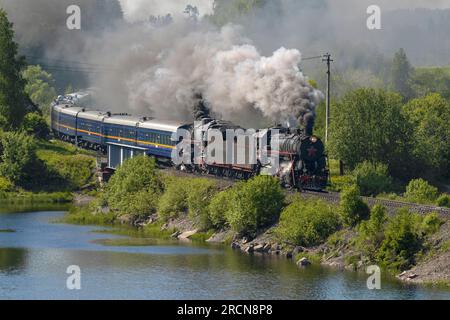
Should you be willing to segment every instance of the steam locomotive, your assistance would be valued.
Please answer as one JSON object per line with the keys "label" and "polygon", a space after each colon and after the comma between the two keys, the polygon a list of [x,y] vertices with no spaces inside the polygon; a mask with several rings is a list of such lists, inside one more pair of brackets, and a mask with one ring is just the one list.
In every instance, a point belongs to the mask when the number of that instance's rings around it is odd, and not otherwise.
{"label": "steam locomotive", "polygon": [[[79,101],[83,94],[73,94],[69,96],[60,96],[51,106],[51,128],[55,137],[83,148],[95,150],[108,155],[108,168],[115,169],[125,160],[138,155],[146,155],[154,157],[159,161],[180,170],[240,179],[248,179],[259,174],[266,174],[278,177],[283,186],[297,189],[322,190],[328,185],[329,177],[327,159],[322,141],[307,130],[279,127],[248,132],[230,122],[210,118],[205,106],[200,102],[200,108],[196,108],[195,123],[183,123],[143,117],[139,118],[126,114],[118,114],[86,109]],[[233,150],[235,154],[241,152],[244,156],[244,161],[216,161],[227,158],[226,154],[217,156],[217,150],[212,162],[208,148],[212,143],[211,132],[221,133],[224,150]],[[231,138],[227,134],[230,130],[239,133]],[[187,132],[187,136],[179,136],[180,131]],[[238,141],[243,138],[244,143],[239,146]],[[227,140],[234,140],[227,146]],[[276,140],[276,148],[271,147]],[[174,162],[174,154],[179,161]],[[254,146],[255,152],[251,152]]]}

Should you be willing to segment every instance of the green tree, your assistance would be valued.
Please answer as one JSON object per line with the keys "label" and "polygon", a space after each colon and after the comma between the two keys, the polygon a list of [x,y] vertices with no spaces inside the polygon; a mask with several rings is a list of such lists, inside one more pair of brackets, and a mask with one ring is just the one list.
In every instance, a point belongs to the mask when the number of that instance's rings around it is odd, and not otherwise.
{"label": "green tree", "polygon": [[402,99],[398,94],[372,89],[363,88],[348,93],[342,100],[338,102],[333,111],[333,119],[331,123],[330,134],[329,151],[334,158],[343,160],[352,170],[360,163],[367,161],[387,164],[390,172],[394,176],[406,176],[410,174],[408,167],[411,162],[408,150],[410,127],[402,113]]}
{"label": "green tree", "polygon": [[209,205],[208,212],[209,212],[210,220],[212,224],[216,229],[220,229],[227,225],[226,214],[230,207],[231,200],[232,201],[235,194],[232,189],[228,189],[220,192],[215,195],[212,199]]}
{"label": "green tree", "polygon": [[283,240],[295,245],[307,246],[316,245],[320,243],[337,230],[340,226],[339,217],[334,208],[328,204],[320,200],[305,200],[298,198],[281,213],[279,225],[276,230],[276,234]]}
{"label": "green tree", "polygon": [[7,120],[7,127],[11,128],[15,128],[19,126],[26,112],[27,98],[25,92],[25,81],[22,77],[21,72],[25,64],[24,59],[18,57],[18,46],[14,41],[14,36],[13,25],[8,20],[6,12],[0,8],[0,116]]}
{"label": "green tree", "polygon": [[385,207],[377,205],[372,208],[370,215],[370,219],[366,221],[361,222],[358,232],[357,246],[365,253],[371,262],[376,260],[376,254],[382,243],[385,237],[384,238],[385,225],[388,220],[387,211]]}
{"label": "green tree", "polygon": [[390,269],[399,270],[404,270],[414,264],[416,255],[423,247],[423,239],[421,235],[421,219],[419,215],[411,213],[406,209],[401,209],[394,217],[390,219],[386,227],[385,237],[377,254],[377,258],[379,262]]}
{"label": "green tree", "polygon": [[411,78],[414,71],[413,67],[411,65],[403,48],[401,48],[395,55],[392,64],[391,68],[392,84],[393,89],[407,99],[411,98],[413,94],[411,87]]}
{"label": "green tree", "polygon": [[210,17],[211,21],[217,25],[221,26],[231,22],[234,22],[240,18],[252,12],[256,8],[260,8],[264,6],[267,2],[267,0],[214,0],[213,6],[214,10],[214,14]]}
{"label": "green tree", "polygon": [[434,93],[438,93],[446,99],[450,99],[450,69],[446,68],[421,68],[415,70],[412,81],[412,88],[414,92],[414,97],[423,97],[430,94]]}
{"label": "green tree", "polygon": [[355,177],[355,181],[360,190],[362,195],[369,196],[375,196],[383,192],[387,192],[391,191],[392,187],[392,179],[389,175],[387,165],[365,161],[357,166],[353,172],[353,176]]}
{"label": "green tree", "polygon": [[23,130],[27,133],[30,134],[39,139],[43,139],[47,138],[50,132],[49,126],[48,125],[44,117],[38,112],[33,112],[25,115],[22,125]]}
{"label": "green tree", "polygon": [[126,161],[119,167],[111,178],[105,190],[105,198],[110,207],[119,214],[130,214],[136,216],[147,216],[155,212],[157,207],[158,202],[163,190],[163,185],[160,174],[157,172],[155,160],[146,156],[139,156]]}
{"label": "green tree", "polygon": [[361,221],[369,218],[370,210],[367,204],[361,199],[360,194],[359,188],[355,185],[347,188],[341,193],[341,199],[339,209],[340,214],[343,222],[345,226],[349,227],[353,227],[360,223]]}
{"label": "green tree", "polygon": [[413,138],[412,151],[414,156],[422,166],[420,168],[423,175],[436,177],[441,176],[450,177],[450,103],[438,94],[431,94],[422,98],[412,100],[403,107],[403,113],[413,127]]}
{"label": "green tree", "polygon": [[42,70],[41,66],[37,65],[30,65],[24,70],[22,74],[27,83],[25,87],[25,91],[29,96],[33,102],[39,106],[43,110],[47,113],[50,105],[56,96],[56,91],[54,87],[54,81],[52,75],[46,71]]}
{"label": "green tree", "polygon": [[429,204],[433,203],[437,200],[438,196],[438,189],[430,184],[426,181],[422,179],[414,179],[416,180],[411,180],[406,188],[406,191],[404,195],[406,199],[412,202],[424,204]]}
{"label": "green tree", "polygon": [[7,132],[2,135],[1,140],[1,149],[2,151],[0,165],[0,175],[5,177],[14,184],[20,186],[28,186],[33,183],[33,179],[34,171],[36,168],[37,159],[35,151],[36,151],[36,147],[32,137],[22,132]]}
{"label": "green tree", "polygon": [[233,192],[232,200],[226,213],[226,220],[233,230],[242,234],[246,234],[255,235],[258,229],[265,226],[274,221],[278,217],[284,202],[284,194],[277,179],[267,176],[258,176],[244,183],[241,183],[232,188]]}

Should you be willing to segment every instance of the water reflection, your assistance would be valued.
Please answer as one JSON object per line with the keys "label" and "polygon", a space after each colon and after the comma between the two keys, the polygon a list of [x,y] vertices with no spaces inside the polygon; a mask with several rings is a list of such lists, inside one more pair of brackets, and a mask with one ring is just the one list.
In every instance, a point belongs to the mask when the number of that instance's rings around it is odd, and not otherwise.
{"label": "water reflection", "polygon": [[27,260],[27,250],[20,248],[0,248],[0,272],[4,272],[6,273],[19,271],[25,268]]}

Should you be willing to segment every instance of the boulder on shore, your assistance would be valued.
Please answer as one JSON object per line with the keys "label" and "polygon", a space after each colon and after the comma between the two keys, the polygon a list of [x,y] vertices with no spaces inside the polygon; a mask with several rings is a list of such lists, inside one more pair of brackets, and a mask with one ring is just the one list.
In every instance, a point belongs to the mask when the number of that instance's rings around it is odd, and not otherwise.
{"label": "boulder on shore", "polygon": [[311,265],[311,262],[305,257],[301,258],[297,263],[297,266],[301,267],[305,267]]}
{"label": "boulder on shore", "polygon": [[184,232],[179,235],[178,234],[178,239],[182,240],[186,240],[190,238],[190,237],[198,232],[198,230],[191,230],[193,231],[188,231]]}

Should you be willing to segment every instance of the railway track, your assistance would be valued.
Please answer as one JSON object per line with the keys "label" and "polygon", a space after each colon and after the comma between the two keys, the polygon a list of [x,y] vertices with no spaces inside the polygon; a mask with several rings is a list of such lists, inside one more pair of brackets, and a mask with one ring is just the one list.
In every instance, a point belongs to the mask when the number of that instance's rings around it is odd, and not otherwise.
{"label": "railway track", "polygon": [[[407,208],[411,211],[421,214],[425,214],[435,212],[446,217],[450,217],[450,208],[445,208],[429,205],[424,205],[406,202],[368,197],[362,197],[365,202],[371,207],[378,205],[386,207],[389,213],[393,214],[398,210],[402,208]],[[194,176],[210,178],[218,181],[221,188],[225,188],[233,185],[236,181],[236,180],[228,178],[209,175],[194,174],[186,172],[182,172],[174,169],[166,167],[162,169],[180,177],[192,177]],[[338,204],[340,200],[340,194],[336,192],[326,192],[304,191],[300,195],[305,198],[318,198],[334,204]],[[298,191],[288,190],[287,193],[293,194]]]}
{"label": "railway track", "polygon": [[[390,213],[394,213],[398,210],[402,208],[407,208],[411,211],[421,214],[425,214],[433,212],[450,217],[450,208],[445,208],[429,205],[424,205],[400,201],[395,200],[381,199],[369,197],[361,197],[370,207],[377,205],[381,205],[387,208]],[[302,197],[309,198],[313,197],[318,198],[334,203],[339,203],[340,199],[340,194],[336,192],[320,192],[306,191],[302,193]]]}

